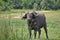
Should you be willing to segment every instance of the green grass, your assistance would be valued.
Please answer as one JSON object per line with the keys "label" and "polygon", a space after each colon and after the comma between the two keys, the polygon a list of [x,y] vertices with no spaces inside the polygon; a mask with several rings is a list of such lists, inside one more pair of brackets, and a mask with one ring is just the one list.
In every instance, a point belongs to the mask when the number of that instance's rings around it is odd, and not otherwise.
{"label": "green grass", "polygon": [[33,11],[30,9],[31,10],[27,9],[12,9],[9,11],[0,11],[0,14],[10,14],[15,13],[13,14],[20,13],[24,13],[29,11]]}
{"label": "green grass", "polygon": [[[32,38],[31,39],[29,39],[28,26],[27,26],[27,21],[26,20],[22,20],[18,18],[17,19],[10,17],[10,14],[9,17],[7,18],[5,16],[4,17],[0,17],[0,40],[35,40],[34,38],[34,34],[33,33],[34,31],[32,31]],[[45,16],[46,16],[46,21],[47,21],[48,35],[49,35],[49,40],[60,40],[60,10],[57,11],[44,12]],[[45,37],[45,32],[44,32],[44,29],[42,28],[42,32],[41,32],[41,40],[45,40],[47,38]],[[38,40],[38,36],[37,37],[36,40]],[[7,11],[6,13],[8,13]],[[0,15],[1,16],[1,14]],[[20,12],[20,11],[19,11]],[[37,35],[38,35],[38,34]]]}

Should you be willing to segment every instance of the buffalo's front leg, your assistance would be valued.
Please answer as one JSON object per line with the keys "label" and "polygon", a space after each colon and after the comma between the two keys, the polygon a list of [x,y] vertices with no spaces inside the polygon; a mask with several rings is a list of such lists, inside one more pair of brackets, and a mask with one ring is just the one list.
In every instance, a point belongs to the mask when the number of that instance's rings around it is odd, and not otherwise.
{"label": "buffalo's front leg", "polygon": [[28,25],[29,35],[31,39],[31,35],[32,33],[31,32],[32,30],[30,21],[28,19]]}
{"label": "buffalo's front leg", "polygon": [[34,38],[36,38],[36,35],[37,31],[35,29],[34,31]]}
{"label": "buffalo's front leg", "polygon": [[38,38],[40,38],[41,30],[38,30]]}
{"label": "buffalo's front leg", "polygon": [[32,34],[31,32],[31,29],[29,29],[29,34],[30,38],[29,36],[30,39]]}

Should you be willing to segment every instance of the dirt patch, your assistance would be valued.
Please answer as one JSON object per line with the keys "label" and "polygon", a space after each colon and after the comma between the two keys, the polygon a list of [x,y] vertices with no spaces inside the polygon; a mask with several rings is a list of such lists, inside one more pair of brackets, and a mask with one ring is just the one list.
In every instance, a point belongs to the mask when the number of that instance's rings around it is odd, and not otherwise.
{"label": "dirt patch", "polygon": [[[0,18],[4,18],[2,17],[6,18],[10,18],[8,17],[12,18],[21,19],[24,14],[27,13],[27,12],[23,13],[17,13],[5,14],[0,14]],[[37,13],[46,12],[51,12],[49,11],[36,11]],[[29,13],[33,12],[34,11],[29,11]]]}

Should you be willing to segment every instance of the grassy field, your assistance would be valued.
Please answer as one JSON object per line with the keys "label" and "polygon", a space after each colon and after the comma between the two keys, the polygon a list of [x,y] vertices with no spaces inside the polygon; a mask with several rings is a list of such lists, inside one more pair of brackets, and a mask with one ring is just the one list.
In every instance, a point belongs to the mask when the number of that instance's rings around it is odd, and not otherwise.
{"label": "grassy field", "polygon": [[[27,27],[27,23],[26,20],[22,20],[22,19],[20,19],[21,16],[19,17],[19,14],[21,13],[19,10],[18,13],[15,11],[13,12],[13,11],[11,11],[11,14],[8,14],[9,12],[5,12],[6,14],[4,14],[4,12],[0,12],[0,40],[35,40],[34,38],[34,34],[33,33],[34,31],[32,31],[32,38],[31,39],[29,39],[28,27]],[[48,12],[46,12],[44,11],[43,13],[45,14],[46,17],[46,21],[47,21],[48,35],[49,36],[49,40],[60,40],[60,10],[57,10],[57,11],[48,11]],[[45,37],[45,33],[43,28],[41,29],[43,31],[41,32],[41,40],[45,40],[47,38]],[[15,14],[11,15],[12,13],[15,13]],[[38,37],[35,39],[38,40]],[[22,11],[24,13],[25,11]],[[15,17],[15,16],[18,16],[18,17]],[[13,15],[15,15],[13,16]],[[15,12],[16,12],[16,13]],[[16,14],[17,13],[17,14]],[[14,17],[15,17],[15,18]],[[37,34],[38,35],[38,34]]]}

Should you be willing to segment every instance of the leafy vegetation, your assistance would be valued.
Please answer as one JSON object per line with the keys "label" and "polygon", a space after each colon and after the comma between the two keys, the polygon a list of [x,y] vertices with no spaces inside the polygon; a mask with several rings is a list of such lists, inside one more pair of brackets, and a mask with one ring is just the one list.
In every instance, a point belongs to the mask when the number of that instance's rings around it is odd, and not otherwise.
{"label": "leafy vegetation", "polygon": [[60,0],[0,0],[0,12],[2,10],[3,11],[13,9],[35,9],[38,10],[36,9],[41,10],[55,10],[60,9]]}

